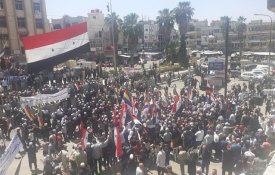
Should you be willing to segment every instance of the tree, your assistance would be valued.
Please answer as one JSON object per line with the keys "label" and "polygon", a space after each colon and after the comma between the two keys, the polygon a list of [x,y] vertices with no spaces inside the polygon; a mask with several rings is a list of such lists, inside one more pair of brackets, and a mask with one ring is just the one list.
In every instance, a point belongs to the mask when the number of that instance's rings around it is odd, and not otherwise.
{"label": "tree", "polygon": [[189,22],[191,19],[194,13],[194,8],[192,8],[190,2],[186,1],[188,2],[183,1],[185,2],[179,2],[178,6],[173,10],[174,16],[179,28],[180,36],[180,46],[178,54],[178,60],[182,67],[188,68],[189,64],[189,60],[187,56],[186,43],[185,39],[186,41],[185,35],[187,31]]}
{"label": "tree", "polygon": [[186,43],[186,39],[184,35],[182,36],[181,37],[180,42],[180,46],[178,54],[178,61],[182,67],[183,66],[184,68],[188,68],[189,66],[189,59],[187,55]]}
{"label": "tree", "polygon": [[[107,26],[108,24],[110,32],[110,37],[112,41],[113,37],[113,32],[114,34],[114,43],[115,45],[113,46],[115,50],[116,55],[117,55],[118,45],[117,47],[118,42],[119,30],[119,26],[123,25],[122,24],[122,20],[119,17],[114,11],[112,14],[108,14],[107,18],[106,16],[105,18],[105,22]],[[114,32],[111,31],[114,30]],[[103,37],[102,35],[101,37]]]}
{"label": "tree", "polygon": [[163,50],[165,48],[167,48],[168,43],[169,45],[171,33],[174,27],[174,17],[173,12],[166,8],[164,9],[159,11],[159,16],[157,16],[157,22],[159,26],[159,32],[162,37],[160,42],[161,46],[160,49]]}
{"label": "tree", "polygon": [[185,35],[187,31],[189,22],[191,19],[194,13],[194,8],[192,8],[190,2],[186,1],[188,2],[183,1],[185,2],[179,2],[178,6],[176,8],[175,7],[173,11],[176,22],[178,24],[180,33],[181,36]]}
{"label": "tree", "polygon": [[245,33],[247,28],[247,26],[245,22],[246,20],[247,19],[242,16],[240,16],[237,21],[237,25],[236,28],[237,32],[240,45],[239,44],[240,59],[242,58],[242,54],[245,37]]}
{"label": "tree", "polygon": [[177,53],[178,43],[176,42],[170,42],[167,46],[166,53],[166,57],[168,62],[172,62],[173,63],[177,61],[176,58],[177,60]]}
{"label": "tree", "polygon": [[139,23],[138,20],[138,15],[134,13],[130,13],[130,14],[124,17],[124,22],[122,26],[122,29],[125,37],[127,37],[128,43],[128,49],[130,50],[131,54],[132,55],[136,50],[137,52],[138,39],[142,37],[143,35],[143,27],[142,23]]}

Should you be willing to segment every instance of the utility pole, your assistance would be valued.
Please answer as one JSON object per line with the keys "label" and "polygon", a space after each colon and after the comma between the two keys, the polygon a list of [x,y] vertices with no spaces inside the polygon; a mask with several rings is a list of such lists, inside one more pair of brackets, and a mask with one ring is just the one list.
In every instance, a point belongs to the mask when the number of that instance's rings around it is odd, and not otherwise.
{"label": "utility pole", "polygon": [[229,17],[226,17],[225,22],[225,69],[224,67],[225,71],[224,69],[225,73],[225,78],[224,82],[225,80],[224,96],[226,99],[227,95],[227,89],[228,73],[228,63],[229,47]]}
{"label": "utility pole", "polygon": [[111,28],[112,36],[113,52],[113,61],[115,73],[117,76],[117,67],[116,52],[116,48],[117,50],[115,42],[114,29],[114,19],[112,9],[112,4],[111,0],[110,1],[109,5],[110,5],[108,8],[108,12],[110,7],[110,11],[112,20],[111,26],[112,24]]}

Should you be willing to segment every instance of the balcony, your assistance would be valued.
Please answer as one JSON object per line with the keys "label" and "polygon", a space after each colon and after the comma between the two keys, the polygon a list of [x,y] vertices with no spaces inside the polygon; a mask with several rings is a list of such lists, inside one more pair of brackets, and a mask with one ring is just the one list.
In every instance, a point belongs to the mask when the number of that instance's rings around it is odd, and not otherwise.
{"label": "balcony", "polygon": [[267,0],[267,7],[270,11],[275,12],[275,0]]}

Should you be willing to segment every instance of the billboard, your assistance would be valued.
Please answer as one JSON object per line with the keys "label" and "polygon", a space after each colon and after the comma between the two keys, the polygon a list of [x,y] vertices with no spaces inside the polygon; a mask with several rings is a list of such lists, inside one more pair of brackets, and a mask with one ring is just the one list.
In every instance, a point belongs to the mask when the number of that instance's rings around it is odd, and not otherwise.
{"label": "billboard", "polygon": [[224,70],[225,64],[225,59],[223,58],[208,58],[208,70]]}

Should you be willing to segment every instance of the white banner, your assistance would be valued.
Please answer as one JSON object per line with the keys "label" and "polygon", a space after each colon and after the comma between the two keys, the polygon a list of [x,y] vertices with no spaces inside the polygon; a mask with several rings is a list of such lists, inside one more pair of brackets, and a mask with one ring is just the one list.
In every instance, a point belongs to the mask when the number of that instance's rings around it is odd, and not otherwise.
{"label": "white banner", "polygon": [[41,105],[42,104],[54,102],[60,100],[62,100],[70,97],[69,96],[68,88],[66,88],[54,94],[39,94],[35,96],[27,97],[20,97],[20,101],[21,105],[29,105],[30,107],[35,106]]}
{"label": "white banner", "polygon": [[9,145],[6,149],[4,153],[2,155],[0,159],[0,175],[5,175],[6,172],[9,166],[14,159],[16,155],[23,146],[17,134],[15,134],[12,140]]}

